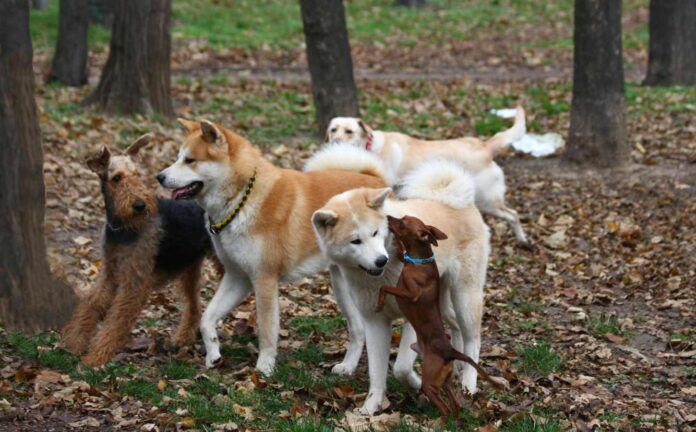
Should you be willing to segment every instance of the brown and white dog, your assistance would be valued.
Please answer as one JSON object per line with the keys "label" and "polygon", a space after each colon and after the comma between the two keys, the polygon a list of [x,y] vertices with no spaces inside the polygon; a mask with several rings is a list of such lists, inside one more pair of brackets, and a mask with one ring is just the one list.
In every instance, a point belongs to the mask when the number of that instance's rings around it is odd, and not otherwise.
{"label": "brown and white dog", "polygon": [[176,162],[159,174],[158,179],[164,187],[174,189],[171,196],[175,199],[194,198],[207,212],[214,248],[225,269],[225,274],[218,289],[203,315],[200,328],[206,351],[206,367],[214,367],[221,359],[216,323],[251,293],[255,293],[259,334],[259,356],[256,366],[261,373],[272,374],[275,364],[280,323],[278,284],[316,273],[327,267],[328,263],[319,250],[311,225],[311,215],[331,197],[344,191],[358,187],[384,187],[384,182],[380,158],[351,146],[333,147],[319,153],[312,173],[278,168],[262,157],[261,152],[241,136],[221,126],[207,121],[195,122],[180,120],[187,132]]}
{"label": "brown and white dog", "polygon": [[397,185],[403,176],[410,171],[418,164],[428,159],[439,158],[456,161],[472,176],[475,186],[475,203],[481,212],[501,218],[509,224],[519,244],[528,246],[529,242],[521,225],[517,212],[505,204],[505,180],[503,171],[494,159],[500,150],[523,136],[526,131],[524,110],[518,106],[514,124],[510,129],[500,132],[487,141],[472,137],[464,137],[455,139],[426,141],[400,133],[374,130],[361,119],[348,117],[337,117],[331,120],[327,130],[326,140],[331,143],[344,143],[367,149],[379,155],[385,162],[389,185]]}
{"label": "brown and white dog", "polygon": [[[447,231],[449,238],[440,243],[437,253],[438,267],[441,277],[440,307],[444,319],[452,331],[452,345],[477,362],[479,358],[483,305],[483,290],[490,247],[488,229],[474,203],[474,187],[470,176],[457,164],[448,161],[435,160],[425,162],[405,177],[397,199],[390,198],[391,189],[360,188],[337,195],[314,213],[312,220],[322,251],[338,269],[342,283],[349,286],[353,307],[343,307],[343,311],[358,311],[353,316],[347,315],[349,323],[353,323],[350,335],[352,339],[344,362],[339,369],[351,374],[355,369],[365,341],[367,345],[370,391],[360,412],[371,415],[381,409],[386,390],[392,321],[404,316],[392,296],[387,299],[384,309],[376,311],[380,287],[397,283],[403,266],[396,256],[398,249],[388,228],[387,216],[400,217],[411,215]],[[409,323],[404,326],[394,369],[395,378],[416,389],[421,388],[421,381],[412,368],[417,354],[410,348],[417,336]],[[461,369],[462,385],[471,393],[476,391],[477,371],[468,364]]]}

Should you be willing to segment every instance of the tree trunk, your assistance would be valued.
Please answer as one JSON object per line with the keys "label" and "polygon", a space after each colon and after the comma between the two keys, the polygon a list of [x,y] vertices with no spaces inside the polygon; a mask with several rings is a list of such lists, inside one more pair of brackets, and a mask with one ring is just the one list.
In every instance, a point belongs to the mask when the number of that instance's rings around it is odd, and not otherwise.
{"label": "tree trunk", "polygon": [[650,0],[650,33],[648,70],[644,85],[663,86],[681,85],[692,86],[696,85],[696,0]]}
{"label": "tree trunk", "polygon": [[425,5],[427,1],[423,0],[396,0],[395,3],[397,6],[414,7],[420,7]]}
{"label": "tree trunk", "polygon": [[44,202],[43,159],[36,104],[34,98],[34,86],[31,43],[29,31],[29,4],[27,0],[2,0],[0,4],[0,142],[2,146],[0,153],[0,246],[0,323],[8,328],[31,330],[59,326],[71,311],[75,299],[71,289],[52,280],[46,259],[43,232]]}
{"label": "tree trunk", "polygon": [[148,83],[152,108],[157,112],[170,116],[174,114],[170,96],[170,69],[171,47],[170,21],[171,13],[171,0],[151,0],[151,7],[147,38],[148,38]]}
{"label": "tree trunk", "polygon": [[88,29],[88,0],[60,0],[60,12],[57,45],[52,64],[52,68],[48,78],[49,81],[58,81],[69,86],[80,86],[87,83]]}
{"label": "tree trunk", "polygon": [[48,0],[32,0],[32,5],[34,9],[39,10],[45,10],[47,7],[48,9]]}
{"label": "tree trunk", "polygon": [[605,167],[618,165],[626,159],[628,152],[626,140],[623,64],[621,30],[621,0],[575,0],[573,92],[568,147],[565,158],[571,161]]}
{"label": "tree trunk", "polygon": [[317,119],[320,135],[324,134],[330,120],[337,116],[346,116],[359,117],[359,109],[356,86],[354,80],[352,60],[342,0],[300,0],[301,11],[305,36],[307,56],[311,76],[313,97],[317,113]]}
{"label": "tree trunk", "polygon": [[170,47],[169,16],[171,9],[171,0],[113,0],[114,18],[109,56],[103,70],[98,87],[87,99],[86,103],[95,103],[108,112],[123,114],[149,113],[153,110],[165,115],[172,115],[169,90],[170,78]]}

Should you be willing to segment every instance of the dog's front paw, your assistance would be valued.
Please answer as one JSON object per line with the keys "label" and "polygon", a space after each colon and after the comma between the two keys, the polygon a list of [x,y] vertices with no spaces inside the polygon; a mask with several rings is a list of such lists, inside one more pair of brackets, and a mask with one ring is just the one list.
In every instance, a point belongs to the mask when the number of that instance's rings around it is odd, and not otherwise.
{"label": "dog's front paw", "polygon": [[275,365],[275,355],[265,354],[261,353],[257,361],[256,368],[258,371],[267,376],[271,376],[273,374]]}
{"label": "dog's front paw", "polygon": [[332,373],[344,376],[351,376],[354,374],[355,370],[357,367],[357,365],[347,364],[349,363],[343,362],[342,363],[336,364],[332,369]]}
{"label": "dog's front paw", "polygon": [[373,415],[382,410],[382,404],[383,396],[374,393],[370,393],[366,399],[363,405],[359,410],[359,413],[363,415]]}
{"label": "dog's front paw", "polygon": [[206,361],[205,361],[207,370],[208,369],[216,368],[218,367],[222,364],[223,360],[221,355],[218,351],[217,353],[213,353],[209,354],[206,355]]}

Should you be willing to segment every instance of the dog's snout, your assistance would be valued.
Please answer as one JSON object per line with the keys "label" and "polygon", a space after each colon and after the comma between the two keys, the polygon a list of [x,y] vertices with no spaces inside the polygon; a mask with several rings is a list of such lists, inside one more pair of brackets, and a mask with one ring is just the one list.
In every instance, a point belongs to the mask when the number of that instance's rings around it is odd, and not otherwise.
{"label": "dog's snout", "polygon": [[156,178],[160,184],[163,184],[166,179],[166,175],[164,173],[160,172],[156,177]]}
{"label": "dog's snout", "polygon": [[388,257],[383,255],[382,255],[375,260],[375,264],[378,268],[382,268],[386,265],[388,261]]}
{"label": "dog's snout", "polygon": [[141,201],[143,200],[138,200],[133,203],[133,208],[137,213],[141,213],[145,210],[146,206],[145,202]]}

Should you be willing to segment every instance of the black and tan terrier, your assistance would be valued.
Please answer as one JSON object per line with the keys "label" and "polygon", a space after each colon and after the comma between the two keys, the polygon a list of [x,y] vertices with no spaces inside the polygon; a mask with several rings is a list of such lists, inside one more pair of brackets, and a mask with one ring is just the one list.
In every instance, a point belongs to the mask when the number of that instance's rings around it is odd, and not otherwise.
{"label": "black and tan terrier", "polygon": [[201,314],[200,285],[204,258],[212,253],[212,245],[204,223],[204,212],[196,203],[189,201],[175,201],[157,198],[153,189],[146,186],[133,158],[153,137],[148,134],[141,137],[122,154],[112,155],[107,147],[86,162],[88,167],[99,176],[106,212],[102,244],[103,262],[97,284],[79,304],[71,319],[63,330],[63,341],[67,349],[77,355],[83,355],[84,365],[97,366],[106,363],[127,344],[132,330],[151,293],[173,281],[178,281],[183,307],[182,319],[172,342],[177,345],[186,345],[195,341]]}

